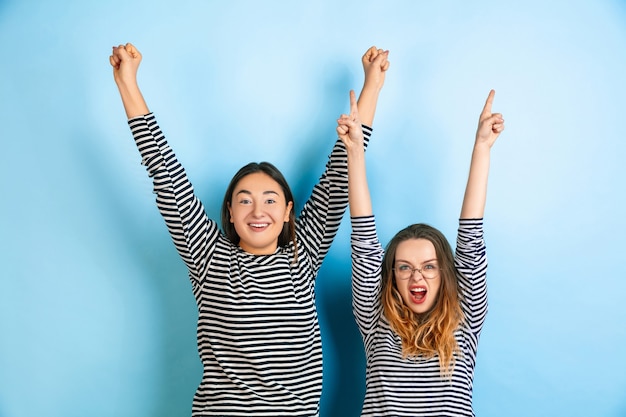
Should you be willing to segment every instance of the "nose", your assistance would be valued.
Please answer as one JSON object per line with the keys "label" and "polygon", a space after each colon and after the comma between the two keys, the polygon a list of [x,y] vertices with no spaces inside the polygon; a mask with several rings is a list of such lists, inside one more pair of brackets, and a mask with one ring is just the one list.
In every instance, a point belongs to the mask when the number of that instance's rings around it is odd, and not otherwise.
{"label": "nose", "polygon": [[262,216],[263,213],[262,206],[261,204],[253,203],[253,205],[252,212],[253,216],[258,217]]}
{"label": "nose", "polygon": [[419,282],[421,280],[425,280],[425,279],[421,273],[422,272],[418,269],[416,268],[412,270],[411,279],[414,279]]}

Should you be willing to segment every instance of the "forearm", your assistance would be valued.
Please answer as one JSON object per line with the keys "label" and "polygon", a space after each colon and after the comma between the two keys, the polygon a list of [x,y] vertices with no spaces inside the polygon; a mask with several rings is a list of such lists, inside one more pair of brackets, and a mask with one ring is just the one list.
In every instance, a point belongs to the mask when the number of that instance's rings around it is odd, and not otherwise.
{"label": "forearm", "polygon": [[329,249],[343,219],[348,203],[348,196],[347,159],[345,147],[341,140],[337,140],[334,145],[325,168],[318,182],[314,187],[297,220],[296,232],[299,246],[303,247],[311,255],[316,271],[321,264]]}
{"label": "forearm", "polygon": [[117,84],[126,114],[128,119],[147,114],[150,112],[141,92],[136,82],[124,82],[120,81]]}
{"label": "forearm", "polygon": [[471,161],[469,174],[461,211],[461,218],[466,219],[483,217],[485,208],[490,161],[490,147],[484,144],[476,144],[473,151]]}
{"label": "forearm", "polygon": [[[191,273],[193,279],[200,280],[206,267],[205,261],[219,235],[219,230],[216,224],[208,219],[202,203],[195,194],[192,184],[188,179],[185,170],[178,160],[173,150],[168,144],[153,114],[146,117],[136,117],[129,120],[129,125],[138,148],[142,156],[142,162],[153,182],[153,191],[156,195],[157,206],[164,219],[176,248]],[[190,229],[192,224],[195,229],[193,234]]]}
{"label": "forearm", "polygon": [[381,267],[384,251],[378,239],[374,217],[351,218],[352,227],[351,240],[352,282],[352,304],[354,316],[362,335],[370,334],[376,327],[381,309],[380,297],[381,285]]}
{"label": "forearm", "polygon": [[462,219],[459,223],[455,254],[455,265],[457,272],[457,278],[461,295],[461,304],[467,324],[475,333],[480,333],[488,308],[486,275],[488,266],[482,219]]}
{"label": "forearm", "polygon": [[347,150],[348,158],[348,188],[350,213],[351,217],[358,217],[369,216],[373,213],[370,194],[367,180],[364,148],[360,147],[356,147]]}
{"label": "forearm", "polygon": [[376,86],[365,83],[359,97],[357,104],[361,121],[364,125],[372,126],[376,110],[377,104],[378,99],[381,88]]}

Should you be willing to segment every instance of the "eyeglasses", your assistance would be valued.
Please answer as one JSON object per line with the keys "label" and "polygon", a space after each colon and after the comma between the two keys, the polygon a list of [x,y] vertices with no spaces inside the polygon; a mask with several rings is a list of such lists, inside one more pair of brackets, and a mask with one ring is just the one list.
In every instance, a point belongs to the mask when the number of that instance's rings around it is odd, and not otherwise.
{"label": "eyeglasses", "polygon": [[422,268],[414,268],[410,265],[406,264],[397,264],[395,268],[393,268],[396,277],[401,280],[406,280],[411,278],[416,271],[420,273],[424,279],[433,279],[437,277],[439,273],[439,268],[437,264],[433,263],[427,263],[422,266]]}

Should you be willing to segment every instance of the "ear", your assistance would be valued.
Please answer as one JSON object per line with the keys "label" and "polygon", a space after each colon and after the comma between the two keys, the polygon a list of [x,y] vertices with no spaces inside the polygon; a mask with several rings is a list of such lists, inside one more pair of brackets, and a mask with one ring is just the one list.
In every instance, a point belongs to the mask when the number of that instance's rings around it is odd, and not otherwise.
{"label": "ear", "polygon": [[289,201],[287,204],[287,206],[284,218],[284,222],[289,222],[289,218],[292,210],[293,208],[293,201]]}
{"label": "ear", "polygon": [[227,208],[229,212],[230,216],[230,223],[234,223],[232,209],[230,202],[227,202]]}

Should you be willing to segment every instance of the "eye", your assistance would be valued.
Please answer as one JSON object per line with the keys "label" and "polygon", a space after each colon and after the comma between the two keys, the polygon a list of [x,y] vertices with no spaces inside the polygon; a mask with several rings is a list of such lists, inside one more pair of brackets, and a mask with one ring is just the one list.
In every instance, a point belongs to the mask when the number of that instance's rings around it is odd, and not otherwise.
{"label": "eye", "polygon": [[412,267],[406,264],[399,264],[396,268],[399,272],[403,272],[412,271]]}
{"label": "eye", "polygon": [[266,204],[275,204],[276,202],[276,200],[272,199],[268,199],[267,201],[266,199]]}
{"label": "eye", "polygon": [[435,264],[425,264],[423,267],[424,270],[433,271],[437,270],[437,265]]}
{"label": "eye", "polygon": [[248,205],[252,203],[253,202],[249,199],[245,198],[239,200],[239,204],[244,205]]}

